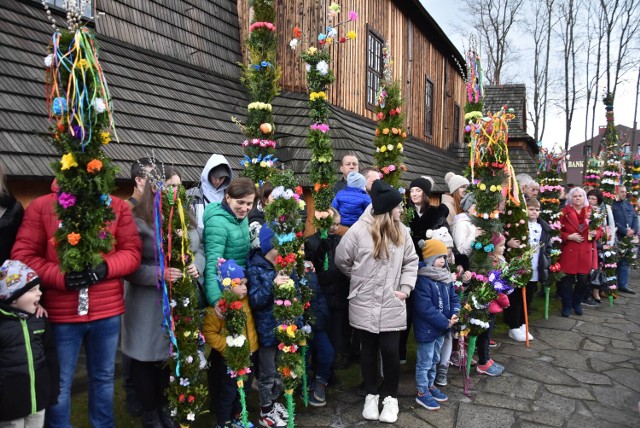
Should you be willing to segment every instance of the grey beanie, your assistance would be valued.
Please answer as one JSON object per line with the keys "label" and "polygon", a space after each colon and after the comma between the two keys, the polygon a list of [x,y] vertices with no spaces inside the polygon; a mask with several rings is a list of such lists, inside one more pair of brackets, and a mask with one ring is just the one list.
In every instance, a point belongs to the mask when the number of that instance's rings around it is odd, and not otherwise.
{"label": "grey beanie", "polygon": [[471,193],[467,193],[463,198],[460,203],[461,207],[465,213],[466,212],[476,203],[474,196]]}

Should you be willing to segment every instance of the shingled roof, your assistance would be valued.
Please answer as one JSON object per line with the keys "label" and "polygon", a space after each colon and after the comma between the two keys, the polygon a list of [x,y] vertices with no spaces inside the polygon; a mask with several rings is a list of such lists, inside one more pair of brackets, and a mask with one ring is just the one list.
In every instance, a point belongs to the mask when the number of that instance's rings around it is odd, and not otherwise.
{"label": "shingled roof", "polygon": [[[213,152],[226,155],[238,174],[243,153],[240,143],[245,140],[238,127],[231,122],[231,115],[243,121],[248,101],[246,92],[237,79],[105,36],[98,35],[101,61],[114,102],[114,113],[119,141],[106,145],[106,152],[120,169],[118,178],[126,180],[132,160],[154,154],[158,159],[172,163],[182,171],[184,182],[198,181],[202,167]],[[43,59],[51,36],[51,27],[38,4],[10,1],[0,3],[0,158],[10,176],[27,177],[52,177],[51,162],[57,159],[57,154],[48,139],[48,117],[46,109]],[[309,122],[306,94],[284,93],[273,102],[279,148],[277,155],[289,167],[298,173],[302,183],[307,183],[309,152],[305,145]],[[363,165],[373,163],[372,140],[375,122],[334,107],[330,122],[337,160],[346,152],[356,152]],[[460,171],[463,167],[446,152],[410,137],[405,145],[408,169],[407,180],[426,174],[436,179],[435,192],[446,191],[443,178],[447,170]],[[229,66],[239,67],[230,60],[240,61],[239,51],[235,57],[229,55]]]}

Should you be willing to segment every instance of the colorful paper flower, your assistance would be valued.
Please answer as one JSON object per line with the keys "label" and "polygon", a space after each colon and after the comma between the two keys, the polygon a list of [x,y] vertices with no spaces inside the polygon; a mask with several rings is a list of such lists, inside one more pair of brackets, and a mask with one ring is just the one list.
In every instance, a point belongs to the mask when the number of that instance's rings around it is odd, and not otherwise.
{"label": "colorful paper flower", "polygon": [[72,232],[67,235],[67,240],[69,244],[73,246],[77,245],[80,241],[81,237],[81,234],[80,233],[76,233]]}
{"label": "colorful paper flower", "polygon": [[100,160],[96,159],[91,160],[87,165],[87,172],[92,173],[92,174],[98,172],[102,169],[103,164]]}
{"label": "colorful paper flower", "polygon": [[70,207],[75,205],[76,201],[76,197],[73,194],[65,192],[62,192],[58,197],[58,199],[59,205],[66,209]]}
{"label": "colorful paper flower", "polygon": [[61,162],[61,170],[67,170],[73,167],[77,167],[78,165],[73,154],[72,153],[68,153],[64,155],[63,155],[60,162]]}

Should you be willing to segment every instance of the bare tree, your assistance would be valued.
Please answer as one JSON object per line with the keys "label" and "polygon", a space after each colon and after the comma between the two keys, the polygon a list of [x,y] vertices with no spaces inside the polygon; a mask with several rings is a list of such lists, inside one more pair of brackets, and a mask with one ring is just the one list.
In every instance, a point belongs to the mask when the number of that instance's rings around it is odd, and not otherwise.
{"label": "bare tree", "polygon": [[532,108],[529,114],[534,130],[534,138],[536,142],[541,141],[544,135],[548,103],[549,77],[549,68],[551,45],[551,36],[552,30],[557,20],[554,15],[554,4],[555,0],[533,0],[532,4],[534,20],[532,27],[532,32],[534,44],[534,52]]}
{"label": "bare tree", "polygon": [[631,146],[632,153],[636,153],[638,145],[638,141],[636,138],[637,134],[638,122],[637,120],[638,116],[638,105],[640,97],[640,65],[638,68],[638,74],[636,84],[636,94],[634,113],[634,117],[632,137],[632,148]]}
{"label": "bare tree", "polygon": [[[595,132],[595,125],[596,109],[599,105],[600,97],[599,91],[600,87],[600,81],[602,77],[601,69],[602,61],[602,53],[604,34],[604,18],[602,9],[598,7],[598,10],[593,12],[597,14],[597,19],[592,19],[593,27],[589,27],[589,37],[595,36],[597,39],[597,52],[594,60],[596,67],[595,73],[590,81],[587,76],[587,101],[585,127],[585,133],[588,128],[587,124],[589,113],[589,108],[590,100],[593,99],[593,104],[591,114],[591,119],[590,136],[594,138]],[[587,69],[589,69],[589,60],[587,60]],[[589,15],[593,9],[591,8],[588,11]],[[585,135],[585,141],[590,139]]]}
{"label": "bare tree", "polygon": [[622,75],[637,63],[637,58],[628,54],[640,36],[640,0],[600,0],[600,6],[604,15],[606,44],[606,62],[605,66],[606,76],[606,89],[612,100],[615,100],[616,90]]}
{"label": "bare tree", "polygon": [[489,84],[497,84],[504,83],[504,67],[507,62],[516,60],[517,54],[509,45],[508,36],[514,25],[518,20],[524,0],[487,0],[479,2],[474,0],[465,0],[466,7],[469,12],[469,16],[475,17],[473,24],[479,32],[479,39],[485,58],[485,78]]}

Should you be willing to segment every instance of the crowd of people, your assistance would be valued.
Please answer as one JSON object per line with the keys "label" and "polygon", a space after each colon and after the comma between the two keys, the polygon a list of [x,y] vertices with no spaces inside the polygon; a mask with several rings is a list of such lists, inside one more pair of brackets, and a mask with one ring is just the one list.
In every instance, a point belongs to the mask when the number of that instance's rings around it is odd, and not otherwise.
{"label": "crowd of people", "polygon": [[[80,272],[61,272],[53,237],[59,225],[54,209],[58,189],[31,202],[26,210],[9,194],[0,169],[0,344],[11,358],[0,358],[0,379],[13,390],[0,401],[0,426],[70,427],[71,389],[80,350],[84,345],[87,366],[89,419],[92,426],[115,427],[113,407],[116,350],[121,343],[127,410],[140,418],[145,428],[175,428],[167,401],[169,343],[163,328],[154,225],[154,195],[160,189],[181,185],[180,171],[151,159],[139,159],[131,167],[133,194],[127,201],[112,197],[115,219],[107,226],[115,238],[112,250],[103,256],[103,263]],[[304,251],[316,318],[310,343],[309,404],[324,407],[336,370],[358,361],[362,373],[363,419],[392,423],[397,420],[400,365],[407,362],[407,343],[412,331],[417,345],[415,376],[417,405],[435,411],[449,398],[440,388],[446,386],[449,366],[460,363],[461,348],[455,334],[464,297],[460,287],[472,279],[470,260],[475,239],[486,232],[474,226],[475,202],[466,178],[451,171],[444,178],[449,191],[442,196],[442,204],[432,204],[433,178],[425,176],[412,180],[404,195],[384,182],[373,168],[361,169],[356,155],[344,155],[331,209],[333,224],[326,235],[314,234],[305,239]],[[283,384],[276,367],[278,350],[273,285],[299,279],[275,268],[277,236],[263,215],[274,187],[265,182],[259,190],[249,178],[233,178],[227,159],[213,154],[204,167],[199,185],[189,191],[193,206],[188,221],[193,262],[186,271],[200,291],[201,305],[208,307],[201,331],[210,347],[208,377],[211,410],[219,427],[242,427],[238,393],[225,362],[224,316],[218,308],[223,278],[233,279],[234,289],[247,315],[247,329],[260,404],[259,425],[266,427],[285,427],[289,416],[282,402]],[[599,189],[570,188],[560,218],[562,280],[557,285],[563,316],[582,315],[582,305],[598,306],[602,290],[589,284],[589,273],[602,264],[602,255],[620,239],[638,235],[638,218],[621,185],[613,206],[604,206]],[[503,311],[510,338],[519,342],[535,339],[524,329],[525,301],[529,306],[539,284],[548,285],[551,228],[540,216],[539,185],[530,176],[519,176],[528,214],[529,243],[536,249],[531,259],[532,275],[524,298],[520,292],[501,296],[490,304],[490,326],[477,340],[476,373],[499,377],[506,368],[489,357],[496,314]],[[519,241],[494,233],[489,257],[494,267],[504,266],[504,248],[521,246]],[[628,284],[629,263],[620,259],[617,268],[618,291],[634,294]],[[592,206],[606,214],[602,226],[589,228]],[[78,292],[87,287],[90,305],[85,313],[78,310]],[[175,281],[184,274],[178,269],[166,268],[165,279]],[[403,213],[409,207],[414,214],[406,227],[403,223]]]}

